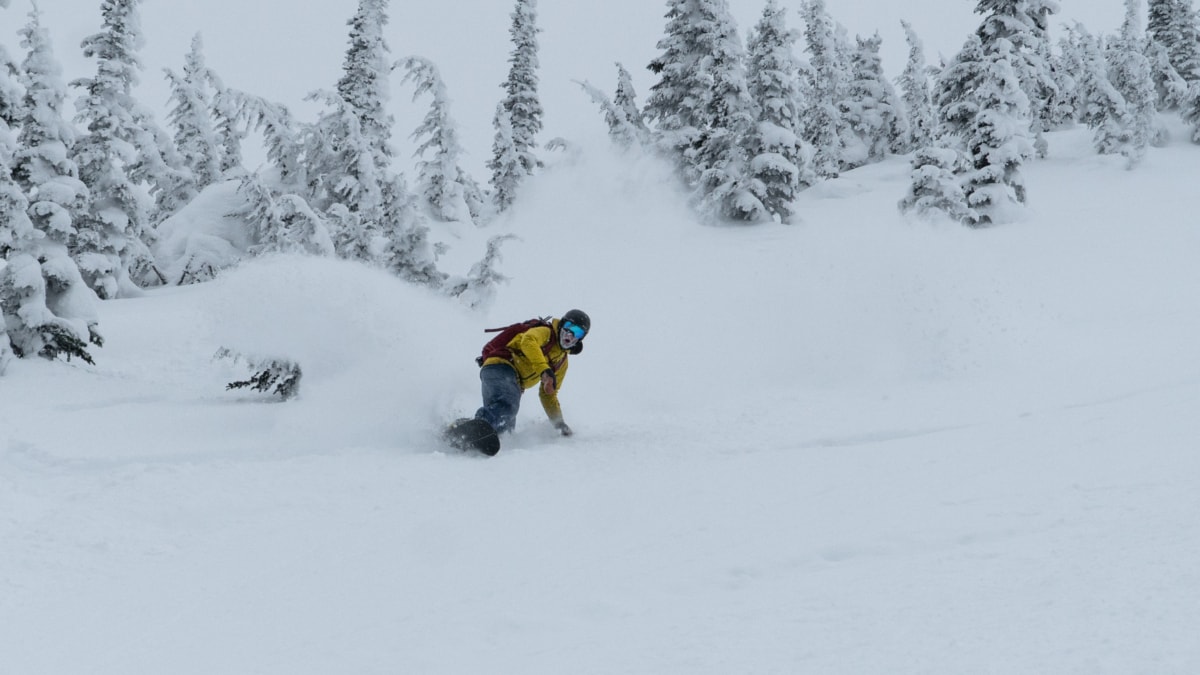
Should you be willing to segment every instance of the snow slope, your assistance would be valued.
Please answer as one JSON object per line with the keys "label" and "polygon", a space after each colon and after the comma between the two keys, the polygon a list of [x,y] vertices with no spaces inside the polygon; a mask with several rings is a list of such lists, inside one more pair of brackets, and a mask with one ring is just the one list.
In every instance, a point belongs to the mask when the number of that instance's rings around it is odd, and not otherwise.
{"label": "snow slope", "polygon": [[[803,194],[799,226],[705,227],[692,223],[663,168],[648,160],[619,160],[599,146],[556,160],[505,221],[483,231],[446,232],[452,273],[482,254],[483,238],[511,229],[503,269],[512,278],[486,313],[472,313],[378,272],[328,260],[283,257],[255,261],[212,282],[103,304],[96,365],[18,360],[0,383],[0,673],[948,673],[1198,673],[1200,510],[1200,372],[1195,171],[1200,154],[1181,134],[1133,172],[1091,153],[1085,129],[1051,135],[1051,158],[1027,166],[1031,205],[1025,222],[983,231],[903,221],[894,208],[908,181],[904,157],[858,170]],[[476,354],[485,328],[576,306],[590,312],[595,327],[564,385],[564,411],[577,436],[556,437],[532,396],[499,457],[482,459],[446,452],[434,439],[439,424],[477,406]],[[223,385],[247,373],[213,355],[221,347],[293,357],[305,368],[300,398],[279,404]]]}

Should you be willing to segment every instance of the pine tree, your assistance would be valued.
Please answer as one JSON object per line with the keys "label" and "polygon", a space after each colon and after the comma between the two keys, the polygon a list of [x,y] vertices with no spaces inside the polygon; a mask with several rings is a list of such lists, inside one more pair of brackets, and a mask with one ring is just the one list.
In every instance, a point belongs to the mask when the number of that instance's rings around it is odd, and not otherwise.
{"label": "pine tree", "polygon": [[902,147],[907,125],[894,90],[883,74],[879,53],[881,39],[877,34],[871,38],[858,38],[857,47],[851,58],[851,78],[844,97],[839,103],[840,114],[848,127],[846,137],[850,142],[844,154],[844,165],[850,167],[882,160],[890,150]]}
{"label": "pine tree", "polygon": [[239,120],[245,119],[247,128],[261,133],[269,162],[278,170],[280,180],[285,184],[303,186],[308,184],[308,170],[305,163],[311,159],[305,155],[304,136],[307,132],[295,120],[286,106],[230,89],[224,89],[220,97],[223,116],[235,127]]}
{"label": "pine tree", "polygon": [[348,259],[371,260],[369,242],[382,221],[383,189],[386,175],[375,162],[371,140],[362,130],[357,110],[338,94],[327,92],[318,92],[309,96],[309,100],[323,100],[327,107],[315,124],[305,127],[303,139],[307,190],[304,198],[319,212],[331,212],[338,204],[356,217],[337,220],[342,226],[334,235],[337,254]]}
{"label": "pine tree", "polygon": [[911,182],[907,194],[899,203],[900,212],[913,213],[922,217],[942,215],[959,222],[972,222],[978,218],[968,206],[963,187],[956,172],[960,161],[958,152],[952,148],[933,146],[925,146],[915,151],[911,164]]}
{"label": "pine tree", "polygon": [[693,0],[668,0],[667,22],[664,37],[655,45],[663,52],[646,67],[660,79],[651,87],[642,117],[653,126],[659,147],[677,160],[682,168],[685,164],[684,155],[702,135],[706,120],[702,112],[703,103],[708,96],[704,74],[699,67],[702,54],[698,36],[699,31],[693,19]]}
{"label": "pine tree", "polygon": [[1015,70],[1030,104],[1031,116],[1031,129],[1036,136],[1035,145],[1038,155],[1044,157],[1049,149],[1043,133],[1052,126],[1052,102],[1056,95],[1057,86],[1047,58],[1050,53],[1047,34],[1049,17],[1059,10],[1057,0],[978,0],[975,12],[985,16],[975,34],[980,37],[985,53],[993,54],[998,48],[998,42],[1003,39],[1009,43],[1011,54],[1008,59]]}
{"label": "pine tree", "polygon": [[97,69],[95,76],[71,82],[84,93],[76,104],[77,120],[86,130],[73,149],[81,178],[90,191],[90,201],[75,222],[77,233],[71,250],[88,285],[102,298],[115,298],[130,291],[135,279],[145,281],[155,276],[149,245],[152,241],[151,214],[152,205],[143,199],[137,185],[144,180],[155,180],[154,172],[166,166],[161,156],[153,157],[159,150],[151,119],[132,96],[141,66],[137,53],[143,41],[137,9],[139,0],[104,0],[102,5],[103,29],[83,41],[84,56],[96,59]]}
{"label": "pine tree", "polygon": [[[386,0],[359,0],[356,14],[346,23],[350,28],[343,71],[334,91],[318,91],[309,95],[306,100],[324,102],[325,108],[314,124],[300,126],[293,142],[290,118],[277,118],[274,113],[287,111],[268,106],[261,111],[276,118],[260,116],[258,121],[272,124],[279,133],[272,142],[281,152],[270,155],[290,163],[285,170],[288,182],[302,184],[294,199],[302,199],[316,216],[324,219],[324,226],[335,229],[332,236],[336,252],[345,258],[368,261],[375,259],[372,242],[378,236],[384,220],[384,190],[389,180],[389,168],[394,152],[389,143],[393,118],[387,111],[390,94],[388,79],[392,68],[383,31],[388,21]],[[300,146],[302,161],[298,164],[282,155],[294,141]],[[294,210],[299,213],[304,211],[297,203]]]}
{"label": "pine tree", "polygon": [[1059,89],[1059,94],[1055,101],[1052,119],[1055,126],[1066,126],[1079,120],[1083,107],[1082,97],[1084,61],[1080,33],[1074,25],[1064,25],[1064,35],[1059,40],[1057,53],[1054,57],[1053,67]]}
{"label": "pine tree", "polygon": [[410,57],[401,62],[406,71],[404,82],[411,82],[415,84],[414,101],[424,93],[431,93],[431,106],[421,124],[412,134],[413,139],[421,141],[415,153],[420,158],[432,149],[434,158],[420,161],[418,165],[418,191],[423,195],[435,217],[445,221],[465,221],[479,218],[482,214],[483,198],[479,187],[458,164],[462,150],[458,139],[457,126],[449,111],[449,97],[437,67],[431,61],[418,57]]}
{"label": "pine tree", "polygon": [[1108,65],[1098,39],[1089,34],[1082,25],[1077,25],[1074,30],[1078,40],[1081,57],[1080,84],[1080,99],[1082,107],[1080,121],[1095,130],[1092,143],[1101,154],[1119,153],[1128,107],[1123,96],[1113,85],[1108,73]]}
{"label": "pine tree", "polygon": [[537,33],[541,32],[537,25],[536,0],[517,0],[511,16],[512,21],[510,32],[513,48],[509,58],[510,69],[506,80],[502,86],[505,93],[502,103],[512,128],[512,143],[525,174],[531,174],[540,163],[534,151],[537,146],[536,136],[542,129],[543,112],[538,93],[538,75],[539,63]]}
{"label": "pine tree", "polygon": [[500,249],[503,243],[517,238],[513,235],[500,235],[489,238],[484,258],[473,265],[468,275],[450,281],[445,291],[448,296],[457,298],[472,308],[476,308],[487,305],[494,296],[496,287],[509,279],[498,272],[497,268],[501,260]]}
{"label": "pine tree", "polygon": [[636,94],[631,75],[623,65],[619,62],[615,64],[618,70],[618,81],[613,102],[624,118],[637,132],[639,139],[644,142],[649,131],[642,117],[641,111],[636,101]]}
{"label": "pine tree", "polygon": [[492,124],[496,130],[492,150],[492,158],[488,165],[492,172],[491,180],[493,201],[497,212],[505,212],[515,200],[515,194],[525,170],[521,161],[521,155],[517,148],[513,138],[513,129],[509,114],[502,104],[498,104]]}
{"label": "pine tree", "polygon": [[626,109],[619,106],[603,92],[596,87],[587,82],[577,82],[604,114],[610,137],[619,148],[628,149],[637,144],[640,139],[639,129],[630,121]]}
{"label": "pine tree", "polygon": [[1182,77],[1171,63],[1167,49],[1160,43],[1153,39],[1147,39],[1145,55],[1149,63],[1156,94],[1158,110],[1168,110],[1177,109],[1186,104],[1190,88],[1189,83]]}
{"label": "pine tree", "polygon": [[101,343],[91,293],[85,286],[78,269],[67,253],[66,241],[71,233],[71,210],[86,192],[72,173],[74,168],[66,154],[72,136],[60,113],[65,96],[58,63],[54,60],[46,31],[41,26],[37,9],[21,32],[27,55],[20,70],[0,47],[0,257],[5,259],[0,266],[0,370],[9,356],[78,357],[90,363],[87,342]]}
{"label": "pine tree", "polygon": [[249,174],[241,178],[239,192],[245,200],[245,205],[237,214],[245,219],[250,225],[253,243],[248,250],[255,255],[283,252],[295,252],[326,256],[334,254],[334,247],[326,220],[316,213],[302,197],[294,194],[276,195],[257,174]]}
{"label": "pine tree", "polygon": [[171,108],[168,119],[175,129],[174,142],[184,164],[190,171],[190,179],[182,188],[187,192],[179,198],[186,203],[197,193],[220,179],[223,165],[221,144],[214,126],[212,113],[213,103],[209,85],[214,79],[205,64],[202,39],[199,33],[193,37],[190,50],[186,56],[182,75],[178,75],[169,69],[164,70],[171,85]]}
{"label": "pine tree", "polygon": [[786,13],[775,0],[768,0],[760,20],[752,32],[748,45],[748,84],[751,97],[758,112],[757,122],[749,137],[751,189],[769,212],[784,222],[791,222],[794,214],[792,205],[800,190],[815,183],[816,177],[807,163],[812,151],[802,140],[804,103],[800,89],[800,66],[792,51],[799,35],[787,26]]}
{"label": "pine tree", "polygon": [[210,84],[214,90],[212,102],[212,113],[214,120],[214,133],[219,144],[221,161],[218,169],[220,174],[241,168],[243,161],[241,144],[247,133],[248,122],[246,112],[239,104],[240,98],[237,94],[226,88],[214,72],[208,70]]}
{"label": "pine tree", "polygon": [[1126,14],[1119,37],[1110,44],[1106,54],[1109,66],[1109,76],[1115,89],[1121,93],[1126,105],[1121,136],[1120,153],[1126,157],[1128,169],[1137,165],[1156,136],[1156,94],[1149,60],[1144,56],[1145,44],[1139,21],[1140,0],[1126,0]]}
{"label": "pine tree", "polygon": [[611,99],[599,89],[587,82],[577,82],[598,106],[604,114],[610,137],[619,148],[626,149],[636,146],[644,146],[650,142],[650,134],[636,101],[636,93],[629,73],[620,62],[615,64],[618,70],[618,81],[614,97]]}
{"label": "pine tree", "polygon": [[979,102],[973,94],[982,86],[986,76],[983,65],[985,57],[982,43],[977,35],[971,35],[962,48],[941,71],[935,83],[934,92],[934,101],[938,119],[939,128],[946,139],[951,142],[959,141],[968,133],[980,108]]}
{"label": "pine tree", "polygon": [[1175,72],[1190,84],[1200,79],[1200,29],[1197,25],[1197,16],[1190,0],[1149,0],[1147,31],[1149,38],[1159,44],[1165,49],[1167,59]]}
{"label": "pine tree", "polygon": [[698,0],[696,19],[702,29],[699,34],[699,45],[705,57],[703,61],[710,85],[710,94],[704,106],[704,134],[689,157],[696,177],[696,197],[703,213],[713,216],[753,222],[766,216],[766,209],[750,188],[746,142],[755,122],[756,112],[746,82],[745,57],[736,26],[725,0]]}
{"label": "pine tree", "polygon": [[62,68],[54,55],[47,30],[41,24],[39,11],[35,9],[30,15],[31,21],[20,31],[27,54],[21,68],[25,86],[24,113],[17,142],[18,147],[13,160],[12,174],[24,192],[31,197],[28,213],[33,225],[64,253],[76,231],[73,225],[74,216],[87,202],[88,190],[78,177],[80,171],[69,153],[76,140],[76,132],[65,116],[66,87],[62,79]]}
{"label": "pine tree", "polygon": [[[7,265],[6,258],[15,238],[13,231],[16,225],[14,213],[23,213],[27,204],[14,199],[19,192],[11,178],[11,157],[16,149],[16,140],[8,120],[15,119],[15,102],[22,95],[14,76],[17,70],[0,43],[0,278],[6,274]],[[0,310],[0,375],[3,375],[14,356],[7,331],[7,322],[3,310]],[[0,7],[7,6],[7,0],[0,0]]]}
{"label": "pine tree", "polygon": [[647,68],[659,76],[646,103],[644,118],[653,125],[658,147],[674,157],[685,183],[694,191],[694,198],[703,213],[713,217],[752,220],[765,216],[765,208],[750,189],[751,180],[747,173],[747,138],[756,117],[746,84],[744,56],[737,30],[725,0],[668,0],[666,36],[657,43],[662,52]]}
{"label": "pine tree", "polygon": [[936,131],[936,123],[932,103],[930,84],[925,61],[923,44],[910,24],[902,20],[902,26],[905,32],[909,53],[905,68],[898,82],[901,91],[908,131],[902,151],[911,151],[929,146]]}
{"label": "pine tree", "polygon": [[1020,81],[1012,64],[1014,53],[1007,40],[1000,38],[982,63],[984,76],[973,96],[979,104],[966,139],[966,147],[973,169],[965,175],[964,189],[968,205],[974,213],[968,224],[979,226],[1008,222],[1015,218],[1015,209],[1026,202],[1025,184],[1019,168],[1034,152],[1028,133],[1029,101],[1020,85]]}
{"label": "pine tree", "polygon": [[1192,126],[1191,140],[1195,143],[1200,144],[1200,87],[1193,87],[1191,92],[1181,112],[1181,119]]}
{"label": "pine tree", "polygon": [[843,156],[843,141],[842,118],[837,106],[840,95],[840,83],[844,77],[840,70],[837,54],[838,49],[831,19],[826,12],[824,0],[808,0],[802,3],[800,11],[805,21],[806,49],[809,55],[812,94],[805,123],[806,139],[813,148],[814,153],[812,167],[816,174],[823,178],[836,178],[841,170]]}
{"label": "pine tree", "polygon": [[349,44],[343,66],[343,73],[336,86],[336,92],[357,119],[360,134],[378,171],[386,170],[395,154],[389,143],[394,122],[393,117],[387,112],[390,95],[388,83],[392,67],[389,57],[390,50],[383,35],[388,19],[388,0],[359,0],[357,13],[347,22],[350,27]]}
{"label": "pine tree", "polygon": [[[970,37],[959,52],[939,75],[934,91],[941,133],[938,146],[952,150],[967,160],[954,169],[964,190],[966,210],[959,209],[951,192],[947,211],[956,212],[969,225],[980,226],[1012,220],[1025,200],[1025,188],[1019,167],[1034,153],[1029,136],[1029,102],[1012,65],[1013,47],[1005,38],[997,39],[986,53],[979,34]],[[906,207],[914,207],[923,190],[930,192],[929,181],[935,182],[933,191],[940,190],[945,178],[947,156],[929,156],[914,166],[914,184]]]}
{"label": "pine tree", "polygon": [[1053,51],[1048,42],[1045,48],[1047,52],[1044,57],[1055,85],[1055,89],[1050,98],[1045,104],[1044,123],[1048,130],[1062,129],[1072,125],[1077,115],[1078,91],[1077,71],[1067,66],[1064,55]]}
{"label": "pine tree", "polygon": [[[132,141],[138,149],[137,160],[130,168],[129,175],[132,180],[147,187],[150,195],[154,198],[154,204],[149,214],[150,227],[146,232],[146,240],[148,244],[153,242],[156,236],[155,226],[175,213],[195,196],[194,186],[196,181],[175,147],[171,136],[157,123],[148,109],[138,104],[132,113],[137,131]],[[166,281],[153,268],[145,267],[141,274],[134,275],[134,280],[140,284],[157,285]]]}
{"label": "pine tree", "polygon": [[18,127],[23,117],[22,101],[25,96],[25,89],[19,81],[17,64],[12,61],[4,47],[0,44],[0,259],[7,258],[11,251],[24,251],[30,247],[29,242],[44,235],[35,229],[27,214],[29,203],[25,192],[14,178],[14,160],[18,149],[17,140]]}
{"label": "pine tree", "polygon": [[429,229],[421,219],[416,204],[416,199],[409,190],[402,174],[396,174],[384,189],[384,208],[386,227],[383,235],[385,243],[381,256],[384,266],[402,279],[436,289],[441,289],[448,276],[437,269],[437,257],[443,252],[442,246],[428,241]]}

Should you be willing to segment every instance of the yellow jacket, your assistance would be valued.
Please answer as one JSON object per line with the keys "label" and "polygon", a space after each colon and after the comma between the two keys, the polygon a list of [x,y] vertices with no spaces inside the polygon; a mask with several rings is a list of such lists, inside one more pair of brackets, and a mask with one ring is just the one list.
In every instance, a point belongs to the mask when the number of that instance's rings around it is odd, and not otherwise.
{"label": "yellow jacket", "polygon": [[562,349],[558,336],[560,331],[560,319],[552,319],[552,327],[536,326],[514,336],[507,346],[512,355],[511,359],[492,357],[485,360],[482,366],[506,364],[514,368],[522,388],[527,389],[540,385],[542,373],[550,368],[554,373],[556,380],[556,393],[551,395],[539,386],[539,398],[544,409],[550,420],[556,424],[562,422],[563,418],[557,395],[557,389],[561,389],[568,366],[568,353]]}

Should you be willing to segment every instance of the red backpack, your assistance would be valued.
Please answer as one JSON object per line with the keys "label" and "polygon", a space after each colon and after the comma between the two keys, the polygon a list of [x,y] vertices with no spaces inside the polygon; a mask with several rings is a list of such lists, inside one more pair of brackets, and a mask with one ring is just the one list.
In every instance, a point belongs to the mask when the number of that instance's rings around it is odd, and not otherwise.
{"label": "red backpack", "polygon": [[[535,318],[501,328],[485,329],[484,333],[500,333],[484,345],[481,355],[476,359],[476,363],[481,366],[489,358],[497,357],[511,361],[512,355],[508,345],[511,340],[517,335],[535,327],[542,326],[553,328],[549,317],[546,318]],[[551,343],[549,341],[541,350],[548,356]]]}

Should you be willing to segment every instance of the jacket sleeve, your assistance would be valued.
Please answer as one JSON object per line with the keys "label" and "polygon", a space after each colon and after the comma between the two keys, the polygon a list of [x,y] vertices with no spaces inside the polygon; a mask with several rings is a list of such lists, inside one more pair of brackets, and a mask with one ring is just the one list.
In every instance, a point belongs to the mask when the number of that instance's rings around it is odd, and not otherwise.
{"label": "jacket sleeve", "polygon": [[[549,419],[556,425],[563,422],[563,417],[560,404],[558,400],[557,392],[553,395],[546,394],[544,390],[539,387],[539,399]],[[568,367],[568,362],[565,358],[562,364],[556,372],[556,380],[557,388],[561,389],[562,384]]]}

